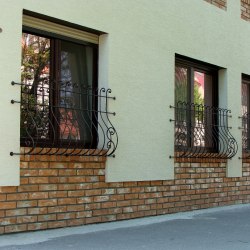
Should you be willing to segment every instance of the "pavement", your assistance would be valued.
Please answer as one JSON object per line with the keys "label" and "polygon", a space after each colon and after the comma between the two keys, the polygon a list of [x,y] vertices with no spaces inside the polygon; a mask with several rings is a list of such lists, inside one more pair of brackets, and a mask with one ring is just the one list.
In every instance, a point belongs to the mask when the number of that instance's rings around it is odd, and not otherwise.
{"label": "pavement", "polygon": [[187,212],[170,215],[158,216],[132,220],[91,225],[70,228],[47,230],[35,232],[0,235],[0,250],[63,250],[68,250],[72,249],[77,250],[161,250],[187,250],[206,249],[227,250],[242,250],[250,249],[250,204],[245,205],[238,205]]}

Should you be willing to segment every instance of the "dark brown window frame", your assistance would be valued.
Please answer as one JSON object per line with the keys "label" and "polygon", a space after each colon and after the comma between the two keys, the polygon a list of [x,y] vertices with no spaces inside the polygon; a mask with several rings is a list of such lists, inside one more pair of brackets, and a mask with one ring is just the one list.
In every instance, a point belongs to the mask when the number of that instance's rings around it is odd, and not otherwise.
{"label": "dark brown window frame", "polygon": [[[249,158],[250,148],[250,129],[248,129],[250,126],[250,105],[250,75],[242,74],[242,80],[241,85],[245,84],[247,88],[247,94],[246,92],[247,100],[247,112],[244,114],[242,114],[242,139],[243,153],[245,153],[249,156],[246,157]],[[244,147],[244,140],[246,140],[246,147]]]}
{"label": "dark brown window frame", "polygon": [[[94,51],[93,58],[93,79],[92,84],[93,82],[92,88],[97,90],[98,84],[98,45],[83,41],[52,33],[24,26],[23,29],[23,33],[28,33],[34,35],[41,36],[47,38],[51,40],[53,54],[50,59],[52,63],[51,64],[51,78],[57,83],[56,86],[58,86],[58,73],[59,57],[58,53],[59,45],[60,41],[65,41],[85,46],[89,46],[93,48],[93,53]],[[95,140],[89,145],[82,141],[74,142],[69,145],[68,140],[63,139],[59,139],[59,129],[57,125],[56,137],[56,141],[52,141],[51,135],[49,135],[49,139],[37,139],[36,144],[37,147],[52,147],[50,146],[56,147],[65,148],[63,147],[72,148],[80,148],[89,147],[96,148],[97,144],[97,132],[93,126],[97,126],[98,120],[93,118],[92,124],[92,134]],[[52,97],[53,105],[57,105],[55,104],[58,103],[58,99],[59,89],[51,91],[53,92]],[[97,98],[92,98],[92,109],[96,111],[98,103]],[[24,147],[28,146],[25,142],[25,138],[20,138],[20,145]]]}
{"label": "dark brown window frame", "polygon": [[[218,73],[219,67],[193,59],[183,56],[176,54],[175,61],[175,66],[185,67],[187,70],[187,103],[194,103],[194,71],[198,71],[202,73],[209,74],[212,78],[212,107],[217,108],[218,106]],[[194,142],[194,137],[192,137],[191,126],[194,122],[194,117],[191,116],[190,112],[187,111],[187,124],[188,122],[187,129],[187,146],[183,146],[181,149],[175,145],[175,151],[178,152],[192,149],[197,152],[202,151],[201,147],[202,148],[206,148],[206,151],[210,153],[214,153],[218,152],[218,148],[215,146],[213,147],[193,146]],[[214,125],[218,123],[217,116],[218,115],[214,114],[211,121]],[[218,145],[217,141],[220,138],[213,138],[212,145]],[[216,130],[218,129],[216,126],[212,128]]]}

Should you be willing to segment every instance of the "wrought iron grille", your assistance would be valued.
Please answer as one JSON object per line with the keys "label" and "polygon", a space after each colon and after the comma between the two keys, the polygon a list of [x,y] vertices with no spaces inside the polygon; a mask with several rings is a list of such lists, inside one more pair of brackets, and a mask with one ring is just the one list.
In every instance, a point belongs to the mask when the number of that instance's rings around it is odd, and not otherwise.
{"label": "wrought iron grille", "polygon": [[242,127],[239,129],[242,129],[242,151],[243,153],[242,158],[245,159],[249,159],[250,157],[250,153],[249,155],[250,149],[250,132],[249,128],[250,122],[250,114],[246,112],[240,117],[242,121]]}
{"label": "wrought iron grille", "polygon": [[10,152],[11,155],[25,154],[30,155],[55,155],[78,156],[113,156],[118,144],[118,136],[116,130],[112,124],[108,116],[116,114],[108,111],[108,99],[115,100],[115,97],[110,96],[111,90],[103,88],[95,89],[89,86],[85,86],[70,82],[55,82],[48,79],[44,79],[35,84],[11,82],[11,85],[21,85],[21,101],[10,100],[12,104],[16,103],[20,103],[21,109],[21,145],[29,149],[19,153]]}
{"label": "wrought iron grille", "polygon": [[231,111],[229,110],[215,107],[198,104],[182,102],[178,102],[175,107],[171,106],[170,107],[175,109],[175,120],[170,120],[175,122],[175,144],[176,158],[218,158],[225,159],[232,158],[236,154],[238,147],[236,140],[233,137],[230,132],[228,124],[228,119],[230,116]]}

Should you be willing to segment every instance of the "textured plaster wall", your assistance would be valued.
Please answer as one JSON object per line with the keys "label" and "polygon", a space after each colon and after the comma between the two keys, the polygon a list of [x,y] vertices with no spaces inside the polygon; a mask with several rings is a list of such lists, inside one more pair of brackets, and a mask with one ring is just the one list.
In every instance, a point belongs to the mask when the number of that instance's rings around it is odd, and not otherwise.
{"label": "textured plaster wall", "polygon": [[[168,120],[174,117],[173,111],[168,106],[174,103],[174,65],[175,53],[180,54],[226,68],[220,72],[220,105],[232,110],[233,117],[229,124],[234,128],[230,131],[236,138],[241,149],[241,131],[237,129],[241,121],[237,118],[241,111],[240,89],[241,85],[241,73],[250,74],[250,54],[245,52],[250,50],[250,25],[241,19],[240,1],[228,0],[227,5],[227,12],[200,0],[177,0],[173,1],[159,0],[111,0],[107,1],[99,0],[77,0],[65,1],[49,0],[38,1],[28,0],[13,0],[11,1],[1,1],[0,25],[3,31],[0,35],[0,66],[1,98],[0,111],[1,115],[0,130],[1,145],[0,150],[0,185],[18,185],[19,173],[19,157],[9,157],[9,151],[19,152],[19,105],[10,105],[10,99],[19,99],[19,89],[10,85],[11,80],[20,81],[20,66],[21,50],[20,46],[22,23],[22,10],[26,9],[108,33],[100,37],[99,84],[109,86],[117,98],[115,102],[110,102],[110,109],[118,114],[112,120],[119,134],[119,144],[116,154],[116,158],[108,159],[106,169],[106,181],[112,181],[166,180],[174,178],[174,161],[168,157],[174,154],[174,127]],[[228,162],[227,172],[228,176],[241,176],[241,161],[237,158],[242,154],[240,149],[238,154]]]}

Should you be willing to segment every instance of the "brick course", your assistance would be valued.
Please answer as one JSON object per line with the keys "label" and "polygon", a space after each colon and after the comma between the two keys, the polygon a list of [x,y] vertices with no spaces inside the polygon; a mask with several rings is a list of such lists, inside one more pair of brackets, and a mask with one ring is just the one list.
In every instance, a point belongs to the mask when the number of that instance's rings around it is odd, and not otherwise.
{"label": "brick course", "polygon": [[241,0],[241,18],[247,21],[250,21],[250,0]]}
{"label": "brick course", "polygon": [[[203,0],[213,5],[215,5],[215,6],[224,10],[226,10],[227,6],[227,0]],[[247,1],[249,0],[244,0]]]}
{"label": "brick course", "polygon": [[180,159],[175,164],[175,180],[130,182],[105,183],[105,158],[91,157],[57,157],[21,156],[21,176],[22,184],[18,187],[0,187],[0,234],[72,226],[120,220],[173,213],[205,208],[250,202],[250,161],[243,163],[243,178],[226,178],[226,162],[219,160],[201,160],[195,159],[184,163],[184,159]]}

